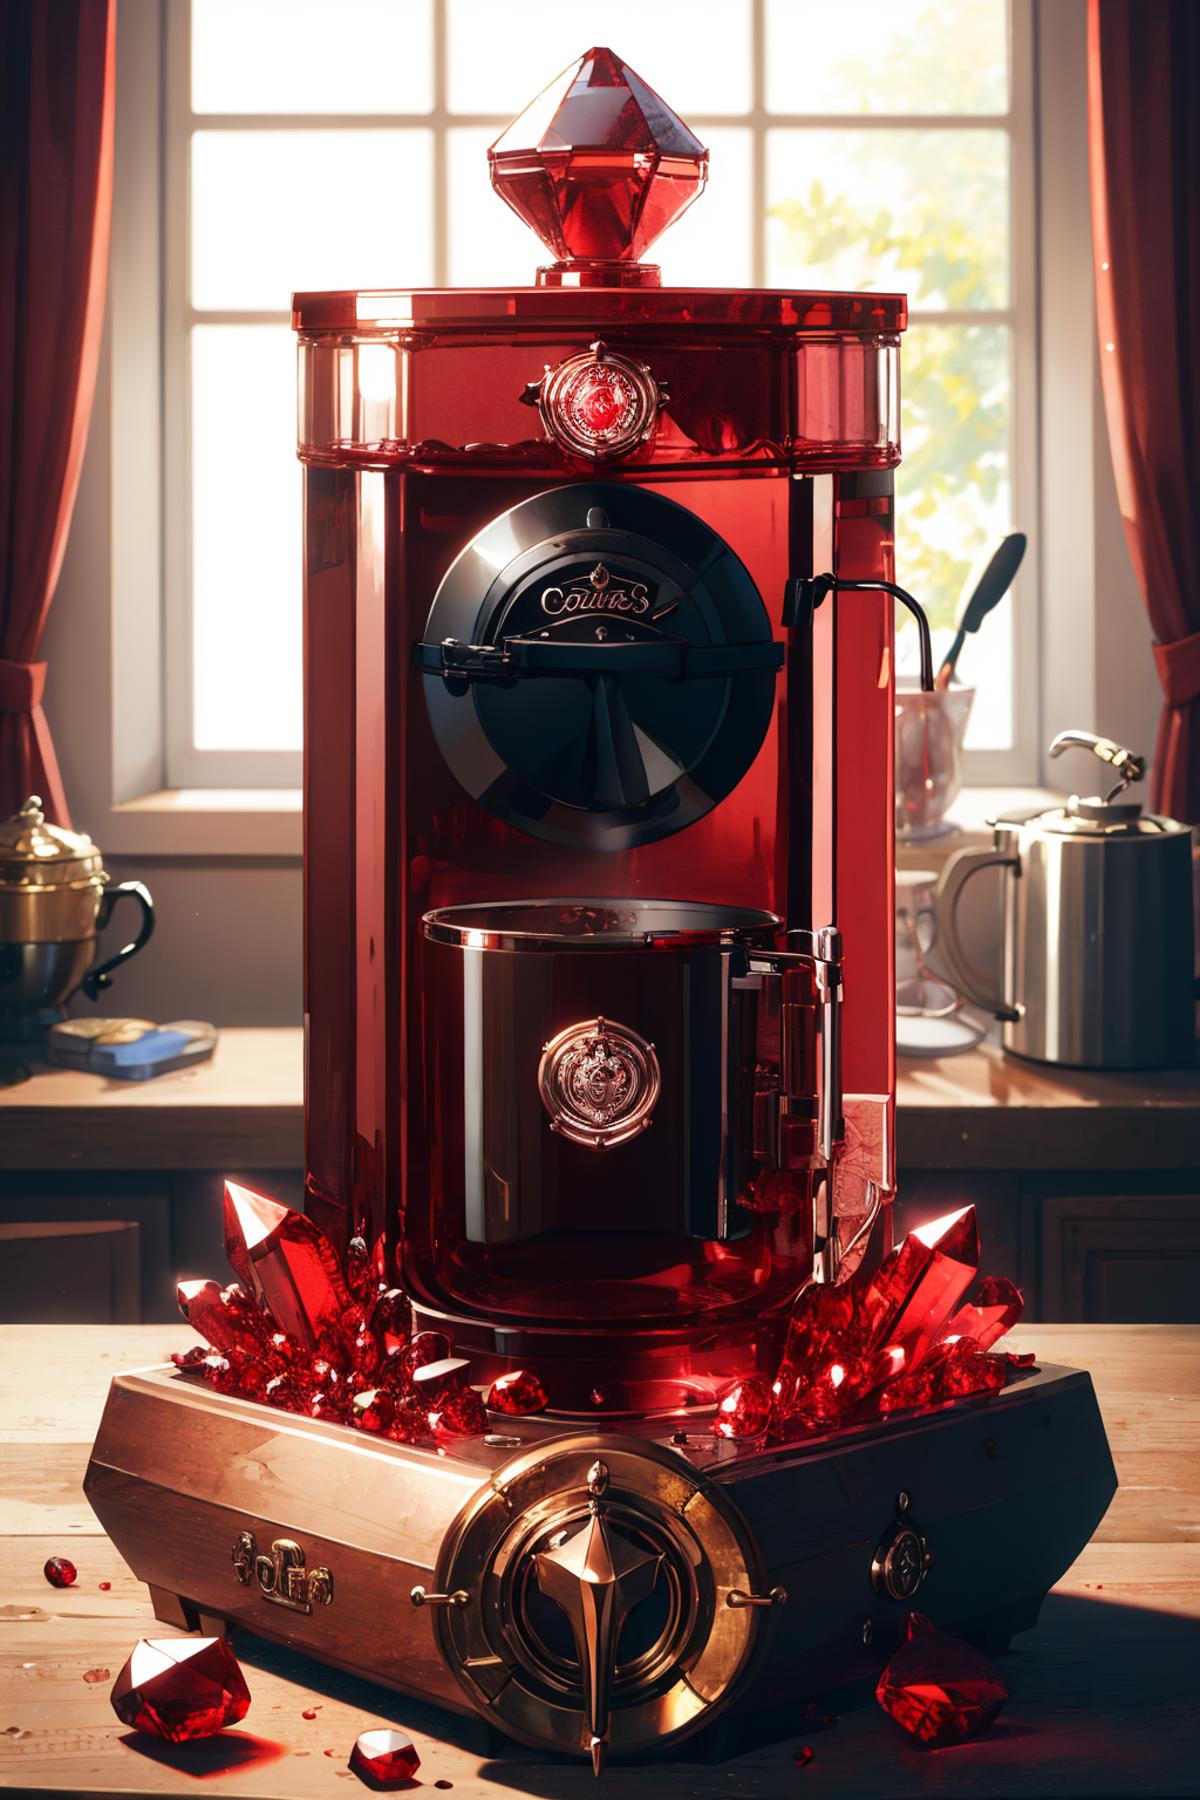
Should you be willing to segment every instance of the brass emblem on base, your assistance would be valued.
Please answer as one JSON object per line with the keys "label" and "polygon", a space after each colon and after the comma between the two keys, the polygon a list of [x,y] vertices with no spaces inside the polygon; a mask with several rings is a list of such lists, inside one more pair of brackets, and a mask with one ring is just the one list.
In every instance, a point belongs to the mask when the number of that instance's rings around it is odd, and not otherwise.
{"label": "brass emblem on base", "polygon": [[304,1550],[294,1540],[279,1538],[272,1542],[270,1555],[258,1552],[255,1536],[247,1530],[239,1534],[232,1551],[231,1559],[239,1581],[248,1588],[254,1580],[264,1598],[273,1604],[310,1616],[315,1605],[330,1605],[333,1599],[333,1578],[329,1569],[323,1566],[306,1570]]}

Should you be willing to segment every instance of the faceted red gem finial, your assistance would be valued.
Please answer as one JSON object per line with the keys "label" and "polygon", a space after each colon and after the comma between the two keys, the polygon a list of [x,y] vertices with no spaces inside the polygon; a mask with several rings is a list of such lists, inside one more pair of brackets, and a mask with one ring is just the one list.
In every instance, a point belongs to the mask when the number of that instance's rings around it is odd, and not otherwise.
{"label": "faceted red gem finial", "polygon": [[124,1724],[176,1743],[209,1736],[245,1717],[251,1700],[242,1671],[227,1640],[219,1638],[182,1638],[139,1641],[117,1678],[110,1695],[112,1707]]}
{"label": "faceted red gem finial", "polygon": [[590,49],[573,70],[564,71],[518,117],[488,151],[493,188],[562,262],[634,262],[701,192],[707,177],[708,151],[658,95],[610,49]]}

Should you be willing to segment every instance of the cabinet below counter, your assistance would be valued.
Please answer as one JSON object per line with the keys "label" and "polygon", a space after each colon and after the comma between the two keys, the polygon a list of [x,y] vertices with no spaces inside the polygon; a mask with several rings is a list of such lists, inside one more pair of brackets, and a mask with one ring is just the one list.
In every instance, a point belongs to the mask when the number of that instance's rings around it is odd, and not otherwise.
{"label": "cabinet below counter", "polygon": [[896,1219],[898,1233],[969,1200],[978,1207],[986,1272],[1010,1277],[1023,1289],[1029,1318],[1085,1323],[1200,1323],[1200,1069],[1101,1074],[1022,1063],[991,1043],[957,1057],[899,1062],[897,1138],[900,1172]]}
{"label": "cabinet below counter", "polygon": [[[970,1200],[979,1207],[986,1271],[1014,1278],[1026,1296],[1029,1318],[1080,1322],[1200,1322],[1200,1069],[1132,1076],[1053,1071],[1007,1058],[993,1045],[954,1058],[900,1061],[897,1136],[900,1165],[897,1228],[901,1231]],[[10,1291],[0,1282],[0,1317],[134,1322],[172,1316],[175,1274],[221,1269],[220,1187],[223,1174],[245,1179],[293,1205],[301,1200],[303,1156],[303,1033],[297,1028],[227,1030],[212,1061],[144,1083],[109,1081],[76,1071],[40,1068],[0,1089],[0,1235],[6,1242]]]}

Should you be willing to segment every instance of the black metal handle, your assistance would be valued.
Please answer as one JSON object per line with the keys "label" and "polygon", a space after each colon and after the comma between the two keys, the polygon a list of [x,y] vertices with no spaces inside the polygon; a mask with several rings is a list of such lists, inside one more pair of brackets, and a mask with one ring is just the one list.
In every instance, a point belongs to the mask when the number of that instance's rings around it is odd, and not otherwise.
{"label": "black metal handle", "polygon": [[838,590],[871,592],[880,590],[889,593],[909,610],[916,620],[919,636],[921,675],[921,689],[926,692],[934,692],[934,669],[929,624],[922,607],[908,591],[889,581],[877,578],[864,580],[844,579],[829,573],[807,577],[793,577],[785,584],[784,623],[791,628],[802,627],[811,622],[812,615],[831,591]]}
{"label": "black metal handle", "polygon": [[122,898],[129,897],[137,901],[141,911],[141,921],[136,937],[106,961],[88,972],[81,985],[88,998],[95,1000],[100,992],[112,984],[112,971],[138,953],[145,945],[153,933],[155,921],[153,900],[147,888],[139,881],[128,881],[108,890],[103,897],[97,917],[97,929],[102,930],[108,923],[117,904]]}
{"label": "black metal handle", "polygon": [[485,681],[507,686],[527,678],[574,678],[586,680],[625,676],[683,681],[779,670],[784,660],[784,647],[772,640],[746,644],[694,644],[679,638],[616,643],[547,642],[539,638],[511,637],[496,645],[477,645],[448,640],[440,644],[417,643],[413,658],[423,673],[443,677],[451,688]]}

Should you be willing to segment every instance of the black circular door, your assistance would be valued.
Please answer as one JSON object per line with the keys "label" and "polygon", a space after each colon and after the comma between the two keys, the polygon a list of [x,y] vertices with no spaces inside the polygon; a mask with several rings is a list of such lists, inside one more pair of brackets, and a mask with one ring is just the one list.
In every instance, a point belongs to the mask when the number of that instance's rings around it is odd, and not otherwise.
{"label": "black circular door", "polygon": [[775,677],[783,655],[753,580],[730,546],[688,509],[635,487],[588,483],[554,489],[526,500],[491,522],[461,552],[439,586],[417,654],[436,741],[464,789],[500,818],[539,838],[576,847],[614,850],[644,844],[686,827],[730,793],[757,755],[771,719]]}

